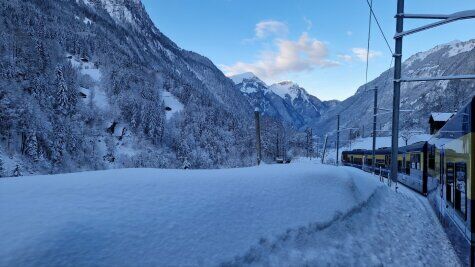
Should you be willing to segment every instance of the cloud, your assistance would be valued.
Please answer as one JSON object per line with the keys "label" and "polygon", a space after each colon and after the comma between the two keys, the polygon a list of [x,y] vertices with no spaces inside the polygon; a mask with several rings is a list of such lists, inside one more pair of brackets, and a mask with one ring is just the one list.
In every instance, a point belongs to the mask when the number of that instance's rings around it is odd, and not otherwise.
{"label": "cloud", "polygon": [[277,51],[262,51],[258,60],[252,63],[238,62],[232,66],[222,66],[228,76],[239,74],[245,72],[252,72],[261,78],[267,80],[271,80],[282,74],[293,72],[309,71],[319,67],[325,68],[339,65],[340,63],[328,59],[328,50],[325,43],[316,39],[309,37],[307,33],[303,33],[297,41],[282,39],[276,39]]}
{"label": "cloud", "polygon": [[345,54],[341,54],[337,56],[340,60],[348,62],[351,62],[353,59],[354,58],[350,55]]}
{"label": "cloud", "polygon": [[364,62],[366,62],[367,57],[367,55],[369,59],[372,59],[377,57],[382,56],[382,52],[379,51],[369,50],[369,56],[366,48],[352,48],[351,50],[353,53],[355,57]]}
{"label": "cloud", "polygon": [[306,26],[307,31],[310,31],[311,30],[313,26],[313,22],[309,19],[307,17],[303,17],[304,22],[305,20]]}
{"label": "cloud", "polygon": [[346,34],[348,36],[352,36],[353,34],[353,32],[351,31],[347,31]]}
{"label": "cloud", "polygon": [[274,20],[266,20],[260,22],[256,24],[255,29],[255,38],[259,39],[263,39],[265,38],[273,35],[278,36],[285,36],[288,32],[288,28],[286,24],[282,22]]}

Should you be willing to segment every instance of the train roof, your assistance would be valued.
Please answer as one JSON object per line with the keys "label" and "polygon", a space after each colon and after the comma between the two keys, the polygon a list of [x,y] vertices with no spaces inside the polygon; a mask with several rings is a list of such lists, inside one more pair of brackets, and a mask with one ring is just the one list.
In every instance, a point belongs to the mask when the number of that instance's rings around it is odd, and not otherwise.
{"label": "train roof", "polygon": [[[423,151],[423,150],[427,143],[427,141],[421,141],[404,147],[400,147],[398,151],[398,153],[410,152],[415,151]],[[354,149],[356,150],[346,151],[341,152],[348,155],[372,155],[372,150],[362,149]],[[389,147],[384,147],[376,150],[375,153],[377,155],[386,155],[391,154],[391,148]]]}
{"label": "train roof", "polygon": [[402,152],[418,151],[422,151],[427,143],[426,141],[421,141],[404,147],[401,147],[399,150]]}

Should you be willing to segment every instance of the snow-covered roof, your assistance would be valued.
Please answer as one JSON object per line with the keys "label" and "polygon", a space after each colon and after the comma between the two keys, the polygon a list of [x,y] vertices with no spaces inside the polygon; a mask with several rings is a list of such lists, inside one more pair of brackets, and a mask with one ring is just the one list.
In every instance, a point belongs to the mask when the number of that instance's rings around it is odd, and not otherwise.
{"label": "snow-covered roof", "polygon": [[441,122],[445,122],[449,120],[455,113],[444,113],[433,112],[431,113],[431,117],[434,121]]}

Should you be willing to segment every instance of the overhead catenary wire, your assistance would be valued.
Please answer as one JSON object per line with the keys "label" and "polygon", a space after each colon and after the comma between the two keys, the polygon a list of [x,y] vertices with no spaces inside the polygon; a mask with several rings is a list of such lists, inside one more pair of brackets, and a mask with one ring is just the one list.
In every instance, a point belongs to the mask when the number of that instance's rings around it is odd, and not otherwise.
{"label": "overhead catenary wire", "polygon": [[371,1],[367,0],[366,1],[369,7],[370,11],[370,13],[373,17],[374,18],[377,25],[381,34],[388,48],[391,53],[392,56],[394,53],[383,30],[382,29],[381,25],[373,9],[373,7],[372,0]]}
{"label": "overhead catenary wire", "polygon": [[369,21],[367,42],[366,59],[365,81],[365,90],[368,82],[369,61],[370,50],[371,34],[372,14],[372,11],[373,0],[370,0],[372,1],[367,3],[370,5]]}

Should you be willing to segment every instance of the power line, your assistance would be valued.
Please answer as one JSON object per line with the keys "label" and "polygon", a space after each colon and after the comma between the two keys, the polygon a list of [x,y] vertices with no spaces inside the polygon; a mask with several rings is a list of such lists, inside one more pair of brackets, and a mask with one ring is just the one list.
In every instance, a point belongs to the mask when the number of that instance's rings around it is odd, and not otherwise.
{"label": "power line", "polygon": [[367,2],[370,6],[369,22],[368,31],[367,45],[366,58],[366,62],[365,81],[365,90],[368,82],[369,58],[370,51],[371,33],[372,15],[371,9],[372,11],[372,8],[373,0],[371,0],[371,3]]}
{"label": "power line", "polygon": [[370,9],[370,12],[373,16],[376,22],[380,32],[382,35],[388,48],[392,55],[394,54],[394,53],[383,30],[375,13],[372,7],[372,0],[370,4],[369,0],[366,0],[367,3]]}

